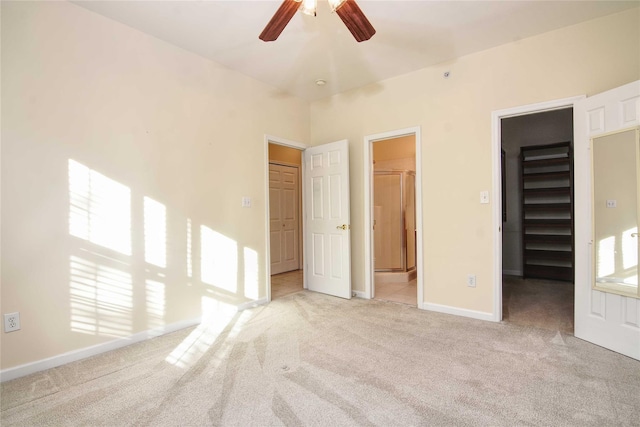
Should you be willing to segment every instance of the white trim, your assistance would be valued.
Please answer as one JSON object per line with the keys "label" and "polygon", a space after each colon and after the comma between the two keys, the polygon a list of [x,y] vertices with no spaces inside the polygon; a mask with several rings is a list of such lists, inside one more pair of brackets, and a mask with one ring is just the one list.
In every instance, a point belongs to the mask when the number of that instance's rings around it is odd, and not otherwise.
{"label": "white trim", "polygon": [[[526,105],[493,111],[491,115],[492,133],[492,187],[494,203],[492,209],[493,213],[492,218],[494,258],[493,267],[493,309],[490,321],[498,322],[502,321],[502,215],[501,208],[502,204],[501,181],[501,119],[506,118],[566,108],[573,108],[576,103],[584,99],[585,95]],[[574,121],[574,136],[576,125]]]}
{"label": "white trim", "polygon": [[523,276],[523,271],[521,270],[502,270],[502,272],[504,275],[517,276]]}
{"label": "white trim", "polygon": [[363,291],[352,291],[354,297],[358,298],[367,299],[368,299],[365,292]]}
{"label": "white trim", "polygon": [[[125,338],[121,338],[77,350],[72,351],[41,360],[10,368],[0,371],[0,382],[4,382],[45,370],[57,367],[66,364],[111,351],[136,343],[140,342],[183,329],[195,326],[202,322],[202,317],[178,322],[169,325],[140,332]],[[238,312],[266,304],[270,301],[266,298],[253,301],[248,301],[238,305],[236,308]]]}
{"label": "white trim", "polygon": [[370,139],[365,136],[364,141],[363,166],[364,172],[364,216],[363,220],[364,242],[364,280],[365,288],[364,292],[366,300],[374,298],[374,290],[372,285],[374,278],[374,266],[372,261],[373,253],[372,247],[373,243],[373,232],[372,228],[373,208],[372,204],[373,196],[372,176],[373,172],[372,167],[372,143]]}
{"label": "white trim", "polygon": [[304,150],[309,147],[306,144],[295,141],[289,140],[271,135],[265,134],[264,139],[267,150],[267,154],[266,159],[268,163],[268,144],[271,143],[301,150]]}
{"label": "white trim", "polygon": [[269,300],[265,297],[266,298],[257,299],[259,300],[248,301],[237,306],[237,310],[238,312],[257,307],[269,303]]}
{"label": "white trim", "polygon": [[443,305],[431,303],[424,303],[424,309],[436,312],[471,318],[480,320],[489,321],[493,321],[493,313],[487,312],[483,312],[472,310]]}
{"label": "white trim", "polygon": [[373,216],[372,195],[373,188],[372,183],[373,170],[372,165],[372,142],[410,135],[415,135],[416,180],[415,187],[416,219],[416,228],[417,232],[416,245],[417,291],[417,308],[424,309],[424,290],[423,229],[422,192],[422,147],[421,128],[418,126],[365,136],[364,143],[364,232],[365,298],[374,298],[373,280],[374,276],[374,266],[372,260],[373,255],[372,220]]}
{"label": "white trim", "polygon": [[[271,143],[297,149],[303,151],[308,147],[305,144],[266,134],[264,136],[264,157],[263,161],[264,167],[265,197],[265,268],[266,298],[267,303],[271,301],[271,282],[270,259],[270,242],[269,203],[269,144]],[[304,251],[304,221],[302,221],[303,225],[302,233],[303,247],[303,260],[307,260]],[[302,207],[304,211],[304,202],[305,192],[301,184],[302,199],[303,197]],[[303,178],[305,171],[304,162],[301,163],[301,174]],[[306,290],[306,273],[303,273],[303,285]],[[300,212],[300,218],[304,219],[303,212]],[[303,265],[303,272],[306,272],[306,270]]]}
{"label": "white trim", "polygon": [[200,324],[201,318],[194,319],[177,322],[163,327],[140,332],[126,338],[120,338],[110,341],[81,349],[68,352],[48,358],[14,367],[0,371],[0,382],[4,382],[45,370],[57,367],[66,364],[114,350],[136,343]]}

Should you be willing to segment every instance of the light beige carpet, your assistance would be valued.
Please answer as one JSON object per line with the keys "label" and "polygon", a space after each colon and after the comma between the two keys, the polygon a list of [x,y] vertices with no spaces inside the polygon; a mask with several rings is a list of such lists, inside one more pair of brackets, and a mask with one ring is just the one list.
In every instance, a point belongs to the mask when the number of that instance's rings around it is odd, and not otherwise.
{"label": "light beige carpet", "polygon": [[526,327],[534,327],[563,332],[569,334],[574,334],[574,283],[539,279],[525,279],[514,276],[503,276],[503,290],[502,294],[503,304],[503,321]]}
{"label": "light beige carpet", "polygon": [[355,299],[349,301],[304,291],[289,295],[266,306],[238,313],[226,327],[222,324],[203,325],[61,367],[2,384],[2,425],[40,425],[259,426],[348,426],[354,425],[511,426],[620,426],[640,424],[640,363],[557,331],[486,322],[427,312],[393,303]]}

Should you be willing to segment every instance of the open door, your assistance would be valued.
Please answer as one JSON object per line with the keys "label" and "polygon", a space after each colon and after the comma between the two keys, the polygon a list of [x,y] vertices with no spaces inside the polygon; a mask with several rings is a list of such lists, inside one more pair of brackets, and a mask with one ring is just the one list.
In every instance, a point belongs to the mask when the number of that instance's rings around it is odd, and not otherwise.
{"label": "open door", "polygon": [[[594,262],[594,251],[602,245],[600,239],[595,239],[592,226],[594,218],[591,157],[589,146],[590,140],[602,135],[608,134],[640,125],[640,80],[626,85],[585,99],[575,104],[574,117],[576,134],[575,165],[576,213],[581,212],[581,216],[576,218],[576,274],[575,297],[575,336],[627,356],[640,360],[640,300],[637,293],[635,297],[605,290],[596,285]],[[638,178],[629,172],[626,177],[630,181]],[[637,269],[637,255],[632,265]],[[613,170],[620,166],[612,165]],[[637,273],[635,278],[637,287]]]}
{"label": "open door", "polygon": [[305,267],[308,289],[314,291],[349,299],[351,298],[350,236],[349,173],[348,140],[339,141],[309,148],[304,151],[305,174],[304,178],[305,246]]}

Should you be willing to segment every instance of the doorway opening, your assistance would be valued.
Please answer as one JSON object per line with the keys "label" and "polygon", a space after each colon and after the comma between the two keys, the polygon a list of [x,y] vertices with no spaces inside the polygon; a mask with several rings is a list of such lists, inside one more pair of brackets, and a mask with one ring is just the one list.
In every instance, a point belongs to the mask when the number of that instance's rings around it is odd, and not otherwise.
{"label": "doorway opening", "polygon": [[[522,191],[520,145],[515,154],[511,151],[511,141],[506,141],[503,132],[503,121],[509,126],[509,119],[530,116],[519,120],[538,120],[545,117],[543,113],[552,113],[559,110],[558,117],[565,116],[564,139],[570,138],[570,154],[564,154],[573,165],[575,156],[573,150],[575,127],[573,111],[575,107],[585,97],[581,96],[504,109],[492,112],[492,127],[493,191],[495,203],[492,208],[494,229],[494,294],[493,321],[500,322],[507,316],[513,323],[518,307],[514,307],[513,286],[508,280],[520,280],[525,273],[522,262],[524,261],[522,247],[524,225],[537,227],[550,225],[537,221],[544,218],[529,217],[533,222],[525,225],[520,214],[523,209],[523,198],[518,194],[510,194],[506,184],[516,185]],[[559,310],[571,319],[564,320],[566,329],[573,329],[575,314],[571,308],[575,303],[575,292],[573,260],[571,258],[571,274],[560,281],[554,282],[566,286],[567,292],[573,294],[569,308],[565,307]],[[519,130],[529,135],[521,138],[544,138],[548,132],[543,126],[539,129]],[[566,224],[566,219],[570,220],[572,229],[574,228],[575,218],[573,207],[573,188],[570,192],[571,209],[570,218],[563,218],[553,227]],[[541,174],[533,179],[534,183],[539,178],[543,180],[558,171],[551,170],[527,171]],[[557,148],[552,147],[552,153],[537,153],[540,159],[533,158],[528,160],[542,160],[546,158],[558,157]],[[557,199],[543,200],[537,201],[543,205],[538,208],[553,207]],[[543,316],[539,310],[530,309],[532,318]],[[516,235],[520,234],[519,240],[515,244],[508,234]],[[546,255],[536,252],[538,248],[533,246],[529,255]],[[554,231],[544,230],[538,234],[553,235]],[[530,294],[524,286],[516,289],[525,294]],[[563,254],[557,251],[553,254],[567,259],[567,254]],[[538,193],[535,187],[540,184],[533,184],[531,193]],[[572,248],[576,247],[572,234],[570,238]],[[568,186],[566,181],[562,184],[556,184],[556,187]],[[557,190],[566,197],[566,189]],[[525,308],[526,298],[519,300]],[[559,240],[566,241],[567,237],[562,235]],[[550,326],[560,331],[557,324]],[[503,141],[507,149],[503,153]],[[520,249],[514,254],[514,246]],[[503,277],[506,284],[503,290]],[[550,279],[535,278],[542,281]],[[543,116],[534,116],[541,112]],[[570,181],[574,180],[571,172]],[[528,309],[521,311],[526,314]]]}
{"label": "doorway opening", "polygon": [[418,128],[414,128],[370,136],[365,138],[365,198],[365,229],[369,230],[365,237],[366,285],[365,297],[406,304],[422,308],[422,264],[420,175],[420,137]]}
{"label": "doorway opening", "polygon": [[375,298],[417,306],[416,230],[415,219],[415,135],[399,137],[373,142],[373,244],[374,277],[373,284]]}
{"label": "doorway opening", "polygon": [[303,247],[302,158],[303,145],[270,137],[267,140],[267,181],[268,185],[267,200],[267,212],[268,216],[267,229],[269,247],[268,264],[268,292],[269,300],[280,298],[304,290]]}
{"label": "doorway opening", "polygon": [[504,321],[525,326],[530,326],[573,334],[574,300],[574,245],[573,162],[573,107],[501,118],[502,186],[502,204],[501,208],[503,228],[502,241],[502,308]]}

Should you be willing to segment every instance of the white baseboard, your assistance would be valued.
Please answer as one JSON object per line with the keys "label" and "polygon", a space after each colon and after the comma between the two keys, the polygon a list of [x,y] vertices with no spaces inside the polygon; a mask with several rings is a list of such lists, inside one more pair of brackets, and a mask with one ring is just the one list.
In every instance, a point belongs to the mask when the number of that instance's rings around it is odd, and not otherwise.
{"label": "white baseboard", "polygon": [[366,293],[363,291],[359,291],[353,290],[352,292],[353,296],[357,297],[358,298],[369,299],[366,297]]}
{"label": "white baseboard", "polygon": [[523,271],[521,270],[503,270],[502,273],[503,275],[518,276],[523,276]]}
{"label": "white baseboard", "polygon": [[250,301],[246,302],[237,306],[237,310],[239,311],[243,311],[247,309],[254,308],[258,306],[263,305],[268,303],[268,297],[267,299],[266,297],[258,300]]}
{"label": "white baseboard", "polygon": [[0,371],[0,382],[4,382],[41,371],[97,355],[109,351],[115,350],[129,345],[196,325],[200,323],[200,318],[196,318],[171,324],[160,328],[140,332],[125,338],[121,338],[81,349],[72,351],[41,360],[10,368]]}
{"label": "white baseboard", "polygon": [[465,309],[443,305],[430,303],[423,303],[421,308],[431,311],[442,313],[449,314],[481,320],[490,321],[494,322],[493,313],[482,312],[478,311]]}
{"label": "white baseboard", "polygon": [[[178,322],[158,328],[137,333],[125,338],[119,338],[114,340],[77,350],[72,351],[41,360],[10,368],[0,371],[0,382],[4,382],[45,370],[53,368],[110,351],[186,328],[197,325],[201,323],[201,317]],[[268,303],[267,297],[259,300],[246,302],[237,306],[237,310],[240,311]]]}

